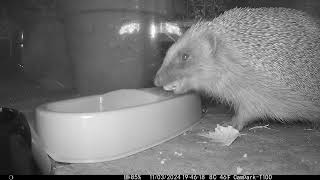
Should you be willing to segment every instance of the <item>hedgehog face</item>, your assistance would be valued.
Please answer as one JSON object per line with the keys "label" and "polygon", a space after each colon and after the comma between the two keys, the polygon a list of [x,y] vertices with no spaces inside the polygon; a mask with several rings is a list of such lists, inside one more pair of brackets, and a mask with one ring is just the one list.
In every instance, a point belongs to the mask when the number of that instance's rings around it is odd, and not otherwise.
{"label": "hedgehog face", "polygon": [[171,46],[166,55],[162,65],[158,71],[155,78],[154,82],[156,86],[160,86],[169,91],[173,91],[174,93],[181,94],[193,90],[197,91],[205,88],[208,82],[211,82],[214,78],[217,71],[214,71],[216,64],[212,53],[216,50],[213,43],[205,36],[197,37],[190,38],[190,36],[184,36],[178,41],[173,45]]}

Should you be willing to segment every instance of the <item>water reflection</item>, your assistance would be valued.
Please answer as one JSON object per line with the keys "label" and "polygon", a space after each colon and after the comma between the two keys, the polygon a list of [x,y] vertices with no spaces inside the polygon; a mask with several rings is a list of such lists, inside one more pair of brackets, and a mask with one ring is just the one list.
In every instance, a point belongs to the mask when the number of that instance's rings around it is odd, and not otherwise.
{"label": "water reflection", "polygon": [[[166,34],[170,34],[180,36],[182,35],[182,30],[179,26],[178,24],[174,23],[166,22],[156,23],[152,22],[151,24],[150,22],[149,32],[150,36],[152,39],[156,38],[157,34],[162,33]],[[122,25],[119,31],[119,35],[134,34],[136,34],[140,32],[141,28],[141,23],[137,22],[130,22]]]}
{"label": "water reflection", "polygon": [[140,23],[136,22],[129,22],[131,23],[127,23],[123,25],[122,25],[119,31],[120,36],[121,35],[130,34],[138,33],[140,30]]}

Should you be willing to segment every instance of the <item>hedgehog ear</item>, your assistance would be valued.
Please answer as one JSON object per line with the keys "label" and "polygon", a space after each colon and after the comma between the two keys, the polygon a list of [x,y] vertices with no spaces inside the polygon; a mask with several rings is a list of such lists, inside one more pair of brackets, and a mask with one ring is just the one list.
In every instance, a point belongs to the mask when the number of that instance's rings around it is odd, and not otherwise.
{"label": "hedgehog ear", "polygon": [[217,48],[218,40],[216,36],[210,33],[209,35],[209,33],[205,35],[207,36],[205,37],[208,42],[210,46],[212,56],[213,55],[215,55],[217,50]]}

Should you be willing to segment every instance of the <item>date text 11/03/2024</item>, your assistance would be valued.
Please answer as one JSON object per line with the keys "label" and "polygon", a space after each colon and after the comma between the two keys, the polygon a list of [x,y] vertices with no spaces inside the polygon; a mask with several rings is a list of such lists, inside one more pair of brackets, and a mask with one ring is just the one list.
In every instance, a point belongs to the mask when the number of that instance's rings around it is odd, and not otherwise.
{"label": "date text 11/03/2024", "polygon": [[160,180],[204,180],[208,179],[209,180],[272,180],[272,175],[124,175],[124,179],[129,180],[139,180],[143,179]]}

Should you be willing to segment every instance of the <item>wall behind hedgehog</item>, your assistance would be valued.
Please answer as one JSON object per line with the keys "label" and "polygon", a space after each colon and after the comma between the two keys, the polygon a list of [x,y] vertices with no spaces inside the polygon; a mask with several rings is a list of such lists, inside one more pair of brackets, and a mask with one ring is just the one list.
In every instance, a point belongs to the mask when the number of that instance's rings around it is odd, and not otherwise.
{"label": "wall behind hedgehog", "polygon": [[65,40],[64,27],[62,23],[55,18],[42,17],[38,17],[30,21],[25,29],[25,34],[26,40],[24,45],[24,49],[22,53],[22,63],[24,67],[24,71],[29,78],[37,81],[43,86],[50,90],[64,89],[72,87],[72,74],[70,62],[66,52],[66,44]]}
{"label": "wall behind hedgehog", "polygon": [[70,62],[67,53],[64,29],[64,25],[57,15],[56,10],[56,4],[55,0],[45,1],[31,1],[25,5],[22,12],[23,14],[23,28],[25,39],[24,48],[22,52],[22,63],[24,67],[24,71],[30,79],[38,81],[41,85],[50,90],[67,89],[72,87],[72,71]]}
{"label": "wall behind hedgehog", "polygon": [[184,0],[116,0],[57,0],[58,8],[65,25],[66,39],[68,50],[73,67],[75,87],[77,91],[82,95],[98,94],[120,89],[135,89],[153,87],[153,79],[157,70],[160,66],[163,60],[162,49],[168,38],[163,36],[163,34],[181,34],[178,26],[170,21],[178,16],[185,14]]}
{"label": "wall behind hedgehog", "polygon": [[[0,3],[1,12],[5,12],[5,15],[1,14],[0,17],[6,22],[12,27],[7,33],[11,42],[11,48],[7,47],[13,52],[11,56],[5,59],[0,59],[2,78],[10,79],[22,73],[22,77],[25,79],[38,82],[40,86],[49,90],[59,90],[72,88],[72,68],[67,54],[64,29],[64,25],[57,15],[56,10],[56,0],[1,0]],[[3,22],[1,26],[6,28],[6,26]],[[0,49],[4,52],[4,47]]]}
{"label": "wall behind hedgehog", "polygon": [[[20,61],[24,68],[23,69],[27,77],[38,82],[49,90],[57,90],[61,89],[72,88],[75,86],[74,79],[74,66],[71,61],[72,57],[68,53],[68,49],[66,39],[71,37],[66,36],[65,31],[65,22],[57,14],[57,4],[56,0],[2,0],[9,8],[10,15],[15,22],[24,33],[24,47],[22,53],[22,57]],[[306,11],[313,15],[320,17],[320,13],[318,10],[320,7],[320,1],[316,0],[242,0],[218,0],[219,4],[224,4],[225,7],[230,8],[238,6],[242,7],[249,6],[254,7],[271,6],[278,7],[278,6],[298,9]],[[187,0],[196,4],[196,2],[204,2],[201,0]],[[209,2],[209,0],[204,1]]]}
{"label": "wall behind hedgehog", "polygon": [[[119,88],[140,88],[153,85],[152,80],[155,72],[162,61],[162,43],[167,44],[159,40],[157,35],[153,37],[153,31],[158,29],[163,21],[174,16],[176,8],[181,0],[137,0],[133,1],[129,0],[67,0],[5,0],[10,10],[10,16],[13,16],[23,34],[23,43],[21,63],[26,78],[39,82],[44,87],[50,90],[73,88],[84,94],[102,93]],[[131,31],[135,25],[137,30]]]}

